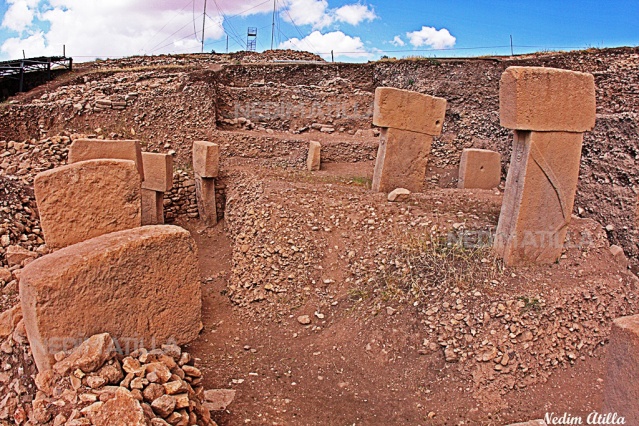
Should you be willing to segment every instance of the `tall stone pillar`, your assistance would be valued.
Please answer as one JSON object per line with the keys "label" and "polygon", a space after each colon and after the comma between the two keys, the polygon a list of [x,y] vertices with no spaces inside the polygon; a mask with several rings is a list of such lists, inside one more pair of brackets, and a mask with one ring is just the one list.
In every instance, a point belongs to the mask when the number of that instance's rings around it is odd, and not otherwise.
{"label": "tall stone pillar", "polygon": [[404,188],[414,192],[420,192],[424,182],[433,136],[437,136],[441,133],[446,109],[447,100],[411,91],[382,87],[376,89],[375,98],[373,124],[382,128],[379,148],[373,177],[372,190],[380,192],[389,192],[397,188]]}
{"label": "tall stone pillar", "polygon": [[594,129],[596,112],[594,79],[591,74],[541,67],[509,67],[502,76],[500,87],[500,119],[502,126],[514,130],[514,141],[501,212],[495,238],[494,250],[509,265],[532,263],[552,263],[560,258],[572,212],[577,187],[583,137],[583,133]]}

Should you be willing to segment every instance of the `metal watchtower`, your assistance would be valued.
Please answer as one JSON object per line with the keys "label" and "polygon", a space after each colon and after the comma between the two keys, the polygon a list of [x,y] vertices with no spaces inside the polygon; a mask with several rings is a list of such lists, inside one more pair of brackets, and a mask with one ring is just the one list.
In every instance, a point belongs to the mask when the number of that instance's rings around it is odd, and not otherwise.
{"label": "metal watchtower", "polygon": [[247,33],[247,41],[246,50],[249,51],[256,51],[257,37],[257,27],[249,27]]}

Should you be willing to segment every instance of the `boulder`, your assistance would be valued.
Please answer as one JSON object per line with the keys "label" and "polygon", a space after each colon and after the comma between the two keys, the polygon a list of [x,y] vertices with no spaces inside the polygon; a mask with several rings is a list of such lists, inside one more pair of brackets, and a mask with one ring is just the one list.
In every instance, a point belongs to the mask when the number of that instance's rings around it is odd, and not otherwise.
{"label": "boulder", "polygon": [[62,345],[108,331],[124,352],[148,345],[156,347],[164,343],[184,344],[194,339],[201,329],[201,292],[197,256],[197,247],[189,232],[179,227],[158,225],[111,233],[56,251],[31,263],[24,268],[20,282],[20,295],[27,334],[38,369],[42,371],[51,368],[54,354],[66,348]]}
{"label": "boulder", "polygon": [[97,409],[89,411],[89,418],[92,424],[96,426],[146,426],[146,422],[143,409],[140,404],[127,389],[120,387],[115,392],[114,397],[103,403]]}
{"label": "boulder", "polygon": [[409,200],[411,192],[408,190],[404,188],[397,188],[390,192],[387,197],[388,201],[393,202],[404,202]]}
{"label": "boulder", "polygon": [[107,360],[111,359],[115,351],[115,346],[111,336],[107,333],[97,334],[92,336],[75,348],[69,356],[58,362],[53,366],[53,370],[59,375],[64,376],[77,369],[81,370],[86,374],[94,372],[101,368]]}
{"label": "boulder", "polygon": [[37,253],[31,252],[27,250],[20,246],[15,245],[11,245],[7,247],[5,255],[7,262],[10,267],[22,264],[25,260],[37,258]]}
{"label": "boulder", "polygon": [[21,306],[19,303],[11,308],[6,310],[0,314],[0,339],[5,338],[12,334],[18,324],[23,318]]}
{"label": "boulder", "polygon": [[140,182],[137,169],[132,161],[120,160],[92,160],[72,164],[43,172],[35,176],[34,187],[42,228],[47,246],[52,249],[57,249],[81,242],[105,234],[141,226],[141,211]]}

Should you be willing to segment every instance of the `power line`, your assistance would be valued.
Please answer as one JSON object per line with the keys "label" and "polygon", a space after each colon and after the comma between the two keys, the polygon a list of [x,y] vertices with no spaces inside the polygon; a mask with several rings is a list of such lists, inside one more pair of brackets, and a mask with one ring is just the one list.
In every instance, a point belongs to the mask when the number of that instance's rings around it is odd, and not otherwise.
{"label": "power line", "polygon": [[[157,44],[152,48],[151,53],[154,52],[159,49],[155,48],[160,44],[163,43],[178,33],[191,24],[191,22],[189,22],[173,33],[167,37],[165,37],[162,41]],[[180,40],[190,37],[196,34],[197,33],[193,33],[188,36],[181,39]]]}
{"label": "power line", "polygon": [[288,16],[291,22],[297,31],[300,36],[300,41],[304,40],[305,38],[305,42],[311,47],[313,53],[316,53],[317,48],[316,50],[315,48],[308,38],[304,36],[290,14],[289,10],[288,9],[284,9]]}
{"label": "power line", "polygon": [[[236,42],[241,41],[242,39],[237,32],[230,21],[226,16],[224,12],[219,5],[216,0],[214,0],[215,5],[218,12],[222,17],[224,22],[225,21],[226,21],[229,27],[230,32],[233,37],[235,38]],[[224,28],[223,25],[222,28]]]}
{"label": "power line", "polygon": [[194,4],[194,0],[192,0],[186,4],[182,9],[175,13],[171,19],[166,23],[151,37],[145,42],[144,46],[145,46],[156,36],[170,23],[187,7],[191,4],[195,5]]}

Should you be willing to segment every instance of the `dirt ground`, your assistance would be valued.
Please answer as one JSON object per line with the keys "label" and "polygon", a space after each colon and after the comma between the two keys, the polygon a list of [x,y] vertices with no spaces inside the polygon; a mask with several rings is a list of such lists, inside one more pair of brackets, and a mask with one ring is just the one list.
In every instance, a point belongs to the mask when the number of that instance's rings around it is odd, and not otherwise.
{"label": "dirt ground", "polygon": [[[462,425],[500,425],[543,417],[545,412],[589,413],[599,408],[605,371],[605,338],[585,331],[592,321],[607,327],[605,317],[637,310],[631,292],[637,280],[612,261],[605,235],[598,224],[587,220],[574,219],[571,233],[591,230],[594,236],[590,248],[570,247],[557,265],[498,270],[490,283],[473,283],[473,291],[483,293],[478,304],[462,291],[457,295],[468,305],[471,318],[490,310],[491,303],[533,294],[545,296],[545,304],[524,325],[537,324],[536,348],[531,360],[520,345],[513,345],[511,357],[521,360],[517,371],[495,372],[493,362],[479,363],[472,356],[448,361],[444,345],[428,346],[435,333],[426,324],[433,307],[447,306],[441,295],[412,297],[401,289],[383,293],[377,279],[358,286],[347,278],[354,275],[348,263],[324,249],[340,243],[341,239],[329,234],[327,244],[317,241],[321,253],[314,263],[330,281],[310,280],[312,288],[288,288],[300,294],[235,303],[229,298],[235,257],[241,250],[229,236],[230,223],[223,221],[213,228],[204,228],[196,221],[183,221],[181,225],[191,230],[199,246],[204,298],[203,309],[204,332],[187,349],[200,358],[208,388],[236,388],[236,399],[226,411],[213,417],[221,425],[253,424],[266,425]],[[375,201],[387,210],[388,218],[396,215],[408,205],[389,203],[365,186],[372,173],[372,161],[353,163],[331,163],[315,174],[238,166],[230,176],[240,176],[249,169],[265,180],[265,186],[276,192],[292,185],[298,189],[280,209],[282,217],[308,213],[305,203],[307,195],[315,205],[313,210],[321,221],[340,209],[323,209],[329,201],[358,196],[354,211]],[[468,191],[432,188],[428,193],[418,195],[409,203],[417,218],[424,218],[446,203],[436,217],[443,225],[472,215],[467,227],[496,226],[501,198],[500,191]],[[569,349],[553,333],[568,318],[585,326],[574,330],[575,340],[583,343],[575,355],[547,365],[534,361]],[[612,297],[605,316],[599,317],[579,302],[585,292],[592,290],[601,298]],[[398,235],[386,228],[374,237],[379,246]],[[488,323],[477,326],[477,337],[494,334]],[[359,239],[350,247],[367,256],[367,243]],[[303,326],[297,319],[301,315],[309,315],[311,323]],[[269,198],[265,195],[247,208],[257,208]],[[276,226],[274,233],[285,233],[289,229]],[[260,225],[252,220],[247,226],[259,229]],[[323,191],[328,187],[336,191],[329,196]],[[596,290],[584,283],[597,281]],[[263,229],[267,240],[272,232]],[[450,169],[442,175],[455,174]]]}

